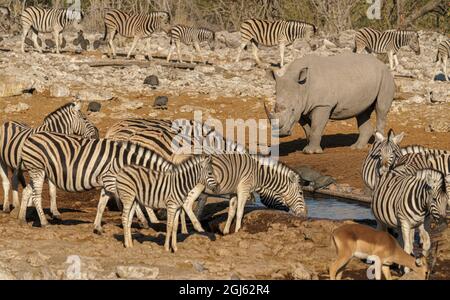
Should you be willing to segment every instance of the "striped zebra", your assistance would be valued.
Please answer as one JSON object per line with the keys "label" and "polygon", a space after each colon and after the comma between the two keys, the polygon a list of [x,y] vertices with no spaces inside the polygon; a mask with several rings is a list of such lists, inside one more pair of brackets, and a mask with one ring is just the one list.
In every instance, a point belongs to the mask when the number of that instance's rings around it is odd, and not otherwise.
{"label": "striped zebra", "polygon": [[410,255],[413,249],[414,231],[418,228],[423,246],[424,255],[426,256],[430,248],[430,239],[424,225],[425,219],[429,216],[438,221],[440,221],[446,218],[446,209],[450,194],[450,176],[446,176],[441,172],[430,169],[416,171],[414,174],[406,174],[395,170],[385,173],[382,177],[374,192],[372,199],[372,211],[380,227],[385,229],[387,227],[400,229],[404,243],[404,250]]}
{"label": "striped zebra", "polygon": [[367,27],[361,29],[356,33],[355,40],[355,47],[353,52],[358,53],[364,50],[364,49],[370,53],[383,54],[387,53],[389,60],[391,70],[395,70],[399,64],[397,53],[401,47],[408,46],[418,55],[420,55],[420,46],[418,33],[414,31],[400,30],[389,30],[382,32]]}
{"label": "striped zebra", "polygon": [[374,143],[363,163],[362,170],[362,177],[366,187],[372,191],[375,187],[381,175],[395,166],[403,156],[410,154],[426,154],[434,156],[437,156],[450,153],[449,151],[429,148],[418,145],[412,145],[404,147],[400,147],[400,144],[405,134],[402,133],[396,136],[392,129],[388,132],[388,137],[386,138],[380,133],[376,132]]}
{"label": "striped zebra", "polygon": [[[42,227],[48,224],[42,209],[41,198],[43,180],[46,176],[56,187],[68,192],[82,192],[102,187],[97,213],[94,224],[94,232],[101,234],[102,230],[101,221],[106,205],[110,197],[117,197],[115,186],[117,173],[124,167],[130,165],[135,165],[158,171],[166,171],[171,169],[173,165],[152,151],[132,143],[123,143],[105,139],[91,140],[47,132],[40,132],[29,137],[23,146],[21,167],[28,172],[31,182],[23,192],[19,215],[20,220],[25,221],[25,213],[27,204],[32,200],[38,213]],[[138,207],[137,212],[140,220],[146,222],[142,212]],[[149,215],[151,222],[157,217]]]}
{"label": "striped zebra", "polygon": [[432,78],[434,81],[434,76],[438,71],[441,66],[443,72],[445,76],[445,80],[448,81],[447,64],[450,57],[450,40],[446,39],[448,40],[443,41],[439,44],[438,49],[436,60],[436,69],[434,73],[433,74],[433,78]]}
{"label": "striped zebra", "polygon": [[[212,128],[204,124],[193,121],[181,120],[177,122],[158,120],[131,119],[122,121],[112,127],[106,135],[109,139],[134,142],[152,150],[175,163],[179,163],[187,159],[198,150],[188,146],[188,154],[176,154],[177,150],[187,146],[202,145],[202,152],[212,155],[215,174],[220,187],[214,194],[233,198],[237,194],[238,198],[230,201],[230,212],[236,212],[233,205],[239,200],[240,207],[238,211],[237,223],[241,223],[243,209],[251,194],[255,192],[260,194],[262,202],[266,207],[287,210],[292,210],[295,214],[303,216],[307,214],[302,191],[299,182],[290,184],[290,179],[300,179],[296,173],[285,166],[260,156],[254,156],[248,155],[244,147],[226,139]],[[253,176],[260,169],[265,169],[265,164],[274,166],[267,171],[273,176],[273,181],[256,181],[261,186],[253,186]],[[207,195],[202,195],[198,207],[204,205]],[[265,186],[277,182],[281,183],[279,187],[271,186]],[[187,231],[183,216],[182,223],[183,232]],[[233,217],[228,222],[228,228],[224,233],[228,233]],[[240,225],[235,228],[239,230]],[[282,189],[287,187],[287,191]]]}
{"label": "striped zebra", "polygon": [[60,42],[62,45],[62,33],[65,28],[74,23],[78,28],[83,19],[83,14],[81,11],[72,9],[45,9],[33,6],[31,6],[24,10],[21,16],[21,21],[23,30],[22,39],[22,53],[25,53],[25,41],[30,28],[33,32],[32,38],[35,48],[42,54],[42,50],[37,41],[39,32],[48,33],[53,33],[56,47],[56,53],[60,54]]}
{"label": "striped zebra", "polygon": [[265,46],[275,46],[279,45],[280,49],[281,61],[280,66],[284,67],[284,57],[285,47],[293,43],[296,39],[303,38],[309,38],[316,34],[317,30],[315,25],[300,21],[288,21],[282,20],[274,21],[270,21],[254,19],[248,19],[242,23],[240,28],[241,40],[241,45],[238,51],[236,62],[240,62],[240,55],[250,41],[253,47],[253,54],[257,63],[261,64],[258,54],[258,44],[261,44]]}
{"label": "striped zebra", "polygon": [[[135,143],[152,150],[173,163],[178,164],[191,157],[193,153],[200,154],[204,153],[213,155],[228,154],[243,154],[248,153],[246,147],[225,138],[212,127],[206,124],[190,120],[179,120],[173,121],[153,119],[148,120],[144,119],[127,119],[119,122],[111,127],[106,134],[106,138],[119,141],[127,141]],[[274,197],[260,195],[262,203],[268,208],[282,210],[290,210],[284,204]],[[197,206],[197,213],[200,213],[201,209],[205,203],[207,197],[203,194]]]}
{"label": "striped zebra", "polygon": [[[167,217],[165,247],[166,251],[169,251],[171,247],[175,253],[177,250],[177,229],[181,210],[184,210],[192,220],[195,228],[200,232],[205,232],[193,213],[188,197],[194,189],[199,192],[203,191],[205,187],[215,190],[217,187],[217,183],[214,177],[211,162],[211,157],[205,156],[201,157],[199,156],[190,159],[176,166],[169,171],[154,171],[146,168],[135,166],[128,166],[124,168],[117,174],[116,189],[119,197],[123,205],[122,222],[124,231],[124,243],[127,248],[133,246],[131,232],[131,226],[137,202],[141,205],[153,209],[167,209]],[[196,189],[200,185],[200,189]]]}
{"label": "striped zebra", "polygon": [[[215,50],[216,39],[215,32],[206,28],[196,28],[188,26],[182,25],[177,25],[171,28],[169,33],[170,39],[170,49],[167,58],[168,63],[175,49],[177,49],[178,59],[182,63],[181,48],[181,43],[182,43],[188,46],[192,45],[199,55],[201,55],[200,43],[204,42],[208,42],[211,52]],[[193,61],[194,55],[191,53],[191,64]]]}
{"label": "striped zebra", "polygon": [[[15,122],[5,122],[0,129],[0,177],[2,178],[4,195],[3,211],[8,213],[10,209],[9,198],[10,183],[7,175],[10,168],[14,173],[12,180],[13,188],[13,206],[19,208],[18,186],[20,181],[25,188],[25,182],[22,175],[19,171],[20,155],[23,146],[28,137],[33,134],[44,131],[55,132],[70,135],[75,135],[91,139],[97,139],[99,135],[97,128],[87,119],[81,111],[81,102],[72,102],[61,107],[46,117],[42,125],[36,128],[31,128],[24,124]],[[51,211],[55,219],[60,217],[56,204],[56,188],[49,182],[51,205]]]}
{"label": "striped zebra", "polygon": [[[110,55],[112,51],[112,57],[115,58],[117,53],[113,42],[117,33],[125,37],[134,39],[132,46],[128,53],[127,58],[130,59],[132,53],[141,39],[148,38],[147,43],[147,48],[149,47],[150,37],[153,33],[162,29],[170,23],[170,15],[166,12],[160,11],[147,13],[135,14],[131,15],[116,9],[109,9],[105,14],[104,20],[105,24],[105,30],[104,41],[108,40],[110,51]],[[151,59],[151,55],[149,54],[149,59]]]}

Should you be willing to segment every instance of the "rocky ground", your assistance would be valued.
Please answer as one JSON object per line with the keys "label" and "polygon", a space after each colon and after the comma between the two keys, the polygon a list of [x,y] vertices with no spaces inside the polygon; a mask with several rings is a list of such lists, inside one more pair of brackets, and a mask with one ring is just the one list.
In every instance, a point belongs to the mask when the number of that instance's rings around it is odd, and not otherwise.
{"label": "rocky ground", "polygon": [[[163,251],[164,226],[156,225],[149,229],[134,228],[135,248],[123,249],[119,213],[107,212],[104,220],[106,233],[100,237],[91,233],[98,193],[67,194],[59,192],[58,201],[63,213],[63,221],[44,229],[32,226],[31,217],[29,225],[19,225],[10,216],[0,213],[0,278],[73,278],[77,263],[75,255],[81,258],[81,278],[90,278],[231,279],[294,279],[327,278],[327,267],[335,255],[330,245],[330,232],[343,222],[323,220],[299,220],[288,214],[263,210],[253,211],[246,216],[244,229],[240,233],[227,236],[220,235],[221,221],[226,203],[211,204],[209,209],[216,213],[203,221],[208,235],[192,234],[188,236],[179,235],[179,251],[174,255]],[[238,41],[238,34],[219,33],[220,46],[214,53],[204,49],[209,64],[183,65],[178,68],[168,67],[160,57],[166,57],[169,41],[162,35],[153,37],[150,51],[155,59],[146,61],[144,47],[138,48],[135,60],[125,63],[121,57],[116,61],[123,65],[95,67],[89,66],[112,61],[106,57],[107,48],[93,49],[94,41],[100,38],[101,34],[86,34],[91,44],[89,51],[83,51],[72,44],[77,34],[69,32],[66,36],[67,45],[62,54],[28,52],[21,55],[19,38],[4,36],[0,43],[0,121],[13,120],[25,122],[33,126],[39,125],[45,115],[77,96],[86,102],[94,100],[102,104],[101,112],[89,113],[89,118],[98,126],[102,134],[118,120],[129,117],[164,118],[193,118],[193,111],[202,110],[204,118],[211,117],[219,119],[266,119],[263,101],[274,101],[274,83],[268,74],[269,64],[278,62],[279,55],[276,49],[261,49],[261,58],[267,65],[256,67],[248,50],[239,64],[233,63]],[[430,82],[434,72],[434,60],[440,35],[421,31],[422,54],[418,56],[404,49],[398,54],[401,66],[396,75],[397,92],[388,127],[407,133],[404,144],[420,144],[435,148],[449,149],[450,111],[449,83],[438,81]],[[329,122],[323,142],[326,149],[324,155],[306,156],[299,151],[305,146],[302,130],[297,127],[293,136],[281,141],[281,159],[292,167],[307,166],[335,178],[338,183],[330,189],[357,194],[364,194],[360,168],[367,151],[350,151],[349,146],[357,139],[356,121]],[[352,50],[354,32],[349,31],[341,34],[338,38],[316,39],[308,43],[300,41],[287,49],[287,62],[307,54],[329,55]],[[449,267],[448,230],[438,239],[442,240],[433,279],[450,278]],[[349,266],[348,279],[364,279],[367,266],[355,261]],[[154,99],[162,95],[169,96],[168,110],[157,110],[152,107]],[[148,75],[157,75],[160,83],[156,88],[143,84]],[[123,41],[119,52],[126,53],[129,43]],[[189,59],[188,49],[183,47],[184,61]]]}

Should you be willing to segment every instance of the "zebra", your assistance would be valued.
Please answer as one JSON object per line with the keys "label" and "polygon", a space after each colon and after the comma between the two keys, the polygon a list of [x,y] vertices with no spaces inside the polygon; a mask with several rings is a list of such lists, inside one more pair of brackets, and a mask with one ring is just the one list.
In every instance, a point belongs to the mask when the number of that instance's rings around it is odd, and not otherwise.
{"label": "zebra", "polygon": [[[199,55],[201,55],[200,43],[204,42],[208,42],[211,51],[215,51],[216,37],[215,32],[206,28],[196,28],[188,26],[182,25],[177,25],[171,28],[169,33],[171,46],[167,58],[167,62],[170,62],[170,59],[176,47],[178,55],[178,60],[183,63],[182,59],[180,47],[180,42],[188,46],[192,45]],[[191,54],[191,63],[193,63],[193,54]]]}
{"label": "zebra", "polygon": [[[44,120],[43,124],[36,128],[31,128],[22,123],[14,122],[5,122],[0,129],[0,177],[2,177],[4,196],[3,212],[10,212],[9,195],[10,183],[7,174],[9,169],[13,170],[14,174],[12,179],[13,189],[13,206],[18,209],[19,205],[18,188],[19,180],[25,188],[25,182],[18,168],[20,164],[20,155],[23,146],[28,137],[33,134],[44,131],[48,131],[72,135],[76,135],[90,139],[97,139],[99,136],[98,130],[84,115],[81,111],[81,103],[79,101],[66,104],[48,115]],[[51,211],[54,218],[59,218],[60,214],[56,205],[56,190],[53,184],[49,183],[51,203]]]}
{"label": "zebra", "polygon": [[[28,171],[31,181],[23,192],[19,215],[20,221],[25,221],[26,207],[30,200],[34,203],[42,226],[46,226],[48,223],[42,210],[41,197],[43,181],[45,177],[57,187],[68,192],[81,192],[91,190],[95,188],[101,188],[101,193],[94,225],[94,233],[102,234],[101,220],[107,203],[110,197],[117,197],[115,186],[117,173],[124,167],[130,165],[135,165],[158,171],[168,171],[174,166],[152,151],[133,143],[119,142],[106,139],[91,140],[49,132],[40,132],[30,136],[25,143],[22,150],[21,169]],[[145,219],[142,212],[138,207],[137,211],[139,219],[145,223]],[[158,219],[148,211],[152,223]]]}
{"label": "zebra", "polygon": [[386,139],[381,133],[377,132],[375,135],[375,140],[373,145],[363,163],[362,170],[362,178],[367,188],[372,191],[375,187],[382,173],[384,173],[395,166],[403,156],[410,154],[427,154],[437,156],[450,153],[449,151],[429,148],[418,145],[412,145],[404,147],[400,147],[400,144],[404,137],[404,133],[400,133],[399,135],[395,135],[394,131],[391,128]]}
{"label": "zebra", "polygon": [[25,42],[28,32],[32,29],[33,33],[32,38],[36,49],[42,54],[43,51],[37,40],[39,32],[47,33],[52,32],[55,40],[56,49],[56,53],[60,55],[60,45],[62,37],[62,33],[65,28],[73,23],[78,28],[84,17],[83,13],[79,10],[69,9],[45,9],[33,6],[27,8],[22,12],[21,21],[23,30],[22,39],[22,53],[25,53]]}
{"label": "zebra", "polygon": [[382,32],[366,27],[361,29],[356,33],[355,40],[355,47],[353,52],[358,53],[365,49],[370,53],[383,54],[387,52],[391,70],[395,70],[399,64],[397,53],[401,47],[408,46],[414,51],[416,55],[420,55],[421,50],[420,49],[419,36],[418,32],[406,30],[389,30]]}
{"label": "zebra", "polygon": [[[195,221],[194,226],[200,232],[205,232],[193,213],[188,200],[185,201],[193,189],[200,185],[200,193],[206,186],[214,191],[217,187],[217,183],[214,177],[211,162],[211,157],[205,156],[196,156],[176,166],[169,171],[156,171],[141,167],[135,166],[128,166],[124,168],[117,174],[116,185],[118,196],[123,204],[122,221],[124,232],[124,243],[126,248],[132,247],[131,225],[137,200],[142,206],[153,208],[167,208],[167,217],[165,247],[166,251],[170,251],[171,247],[175,253],[177,250],[177,234],[178,222],[180,215],[180,211],[183,210],[190,216],[191,220]],[[172,236],[172,242],[169,241]]]}
{"label": "zebra", "polygon": [[434,74],[436,74],[439,69],[440,65],[445,76],[445,81],[448,81],[447,64],[448,60],[450,57],[450,40],[446,39],[448,40],[443,41],[439,44],[438,49],[436,60],[436,69],[433,75],[432,81],[434,81]]}
{"label": "zebra", "polygon": [[372,211],[380,228],[386,229],[387,227],[400,229],[404,243],[404,250],[411,255],[413,248],[413,237],[416,227],[419,231],[421,240],[423,244],[423,252],[426,257],[430,248],[430,239],[424,225],[425,219],[429,216],[438,221],[440,221],[446,218],[446,209],[450,194],[450,175],[445,176],[442,172],[431,169],[418,170],[413,174],[407,174],[395,170],[389,171],[383,175],[375,189],[372,199]]}
{"label": "zebra", "polygon": [[[151,34],[163,28],[170,23],[170,16],[168,12],[160,11],[152,12],[148,13],[134,14],[131,15],[116,9],[109,9],[105,14],[104,20],[105,22],[105,32],[103,40],[106,41],[109,35],[108,43],[110,50],[110,55],[112,51],[112,57],[116,58],[116,49],[113,42],[117,33],[125,37],[134,38],[132,46],[127,55],[127,59],[130,59],[132,53],[136,47],[138,42],[143,38],[149,38]],[[149,45],[149,39],[147,42],[147,49]],[[149,53],[149,59],[151,59],[151,55]]]}
{"label": "zebra", "polygon": [[293,43],[296,39],[303,38],[310,38],[315,35],[317,32],[316,26],[302,21],[285,21],[287,20],[270,21],[255,19],[248,19],[241,24],[240,28],[241,40],[242,42],[237,54],[236,63],[240,61],[240,58],[242,51],[250,41],[253,47],[253,54],[257,63],[261,64],[258,54],[258,44],[261,44],[265,46],[274,46],[279,45],[281,58],[280,66],[284,67],[284,57],[285,47]]}
{"label": "zebra", "polygon": [[[178,120],[174,121],[154,119],[127,119],[119,122],[112,126],[106,134],[106,138],[118,141],[129,141],[135,143],[152,150],[173,163],[178,164],[189,158],[195,153],[204,153],[213,155],[228,154],[244,154],[249,152],[244,146],[224,138],[215,128],[206,124],[190,120]],[[262,203],[268,208],[288,211],[289,208],[276,198],[269,195],[260,195]],[[197,215],[201,214],[202,208],[206,201],[207,195],[202,195],[197,205]],[[183,232],[186,232],[183,222]],[[121,203],[116,203],[119,207]]]}

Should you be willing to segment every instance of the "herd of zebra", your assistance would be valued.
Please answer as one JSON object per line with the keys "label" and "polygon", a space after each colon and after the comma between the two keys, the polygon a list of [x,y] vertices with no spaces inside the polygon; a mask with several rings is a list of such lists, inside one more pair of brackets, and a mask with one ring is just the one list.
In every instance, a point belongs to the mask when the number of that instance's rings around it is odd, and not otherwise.
{"label": "herd of zebra", "polygon": [[[180,47],[182,43],[193,46],[197,53],[201,56],[200,43],[207,42],[213,52],[217,41],[215,31],[205,28],[198,28],[182,25],[170,26],[171,20],[169,13],[161,11],[137,14],[131,14],[115,9],[108,9],[104,15],[105,31],[104,40],[108,41],[110,56],[114,58],[118,55],[113,41],[117,34],[134,40],[126,58],[130,58],[138,43],[142,38],[147,38],[147,49],[150,44],[150,36],[155,32],[162,30],[168,32],[171,46],[167,58],[168,62],[171,58],[173,53],[177,48],[178,60],[182,62]],[[241,42],[236,59],[238,63],[242,52],[250,42],[253,47],[253,54],[257,63],[262,64],[258,54],[258,45],[271,46],[279,46],[281,59],[279,66],[283,67],[285,47],[291,44],[297,39],[304,38],[308,39],[317,34],[317,26],[301,21],[288,21],[284,20],[270,21],[255,19],[250,19],[243,22],[240,28]],[[362,28],[356,33],[354,53],[365,50],[370,53],[387,54],[389,59],[390,66],[393,71],[399,64],[397,53],[401,47],[409,46],[416,54],[420,54],[419,34],[415,31],[401,30],[389,30],[382,32],[369,28]],[[53,32],[56,46],[56,53],[60,52],[59,47],[62,32],[67,25],[74,24],[78,27],[83,19],[83,12],[61,9],[44,9],[32,6],[27,8],[23,11],[21,19],[23,29],[22,52],[25,52],[25,40],[31,28],[33,35],[33,40],[35,48],[43,52],[37,41],[38,32]],[[437,68],[441,66],[447,80],[447,63],[450,56],[450,41],[447,39],[439,43],[436,60]],[[149,52],[147,57],[152,58]],[[193,61],[193,53],[190,60]]]}
{"label": "herd of zebra", "polygon": [[[42,126],[34,128],[15,122],[5,122],[0,131],[0,160],[4,194],[3,211],[10,212],[8,170],[12,170],[14,214],[22,221],[26,221],[26,208],[31,205],[35,206],[42,226],[46,226],[48,221],[42,208],[42,191],[45,178],[49,181],[51,213],[55,219],[60,217],[56,202],[56,188],[70,192],[82,192],[101,187],[101,193],[94,225],[94,232],[102,233],[102,216],[109,198],[116,199],[123,211],[122,219],[126,246],[132,246],[130,227],[135,214],[145,226],[149,222],[159,222],[153,209],[167,209],[167,231],[165,248],[176,250],[176,231],[181,216],[182,232],[187,233],[185,214],[187,214],[196,230],[202,232],[203,228],[193,211],[193,203],[201,195],[200,206],[208,195],[231,197],[227,222],[223,234],[228,234],[236,217],[235,233],[240,229],[246,203],[254,193],[261,195],[261,201],[268,207],[291,210],[297,216],[306,216],[307,212],[299,175],[288,167],[269,157],[249,154],[243,146],[226,140],[213,129],[204,124],[189,121],[176,123],[175,121],[134,119],[121,121],[109,129],[105,139],[99,139],[98,129],[81,113],[80,103],[74,102],[60,108],[46,117]],[[202,145],[203,154],[194,156],[184,154],[178,155],[174,143],[182,148],[188,145]],[[21,201],[18,196],[18,188],[20,183],[24,186]],[[30,183],[26,183],[23,176],[24,171],[28,172]],[[189,132],[199,132],[193,141]]]}

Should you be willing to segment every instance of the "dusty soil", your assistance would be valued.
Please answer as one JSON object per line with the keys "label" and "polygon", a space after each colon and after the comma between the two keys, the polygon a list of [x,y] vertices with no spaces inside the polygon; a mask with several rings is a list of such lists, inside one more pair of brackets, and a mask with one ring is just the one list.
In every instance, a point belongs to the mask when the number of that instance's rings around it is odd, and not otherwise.
{"label": "dusty soil", "polygon": [[[81,256],[83,278],[117,278],[117,266],[139,266],[158,267],[160,279],[180,278],[189,279],[293,279],[299,264],[303,264],[311,273],[314,278],[326,279],[328,266],[335,254],[329,239],[331,231],[341,222],[313,220],[304,222],[284,213],[265,211],[253,212],[246,216],[242,232],[228,236],[223,236],[217,232],[217,222],[225,217],[219,214],[211,223],[205,222],[204,227],[210,229],[207,235],[192,234],[188,236],[179,235],[179,251],[175,254],[166,253],[162,247],[165,230],[164,225],[155,225],[150,229],[134,229],[135,248],[123,249],[120,216],[119,212],[106,212],[104,219],[106,232],[102,237],[92,233],[92,222],[94,218],[98,196],[98,190],[87,193],[77,194],[58,193],[58,203],[63,215],[63,222],[57,222],[45,229],[36,227],[35,215],[29,216],[29,225],[20,225],[8,215],[0,214],[0,259],[16,278],[66,278],[67,258],[71,255]],[[292,166],[307,165],[336,178],[339,183],[345,183],[361,189],[363,184],[360,178],[360,166],[367,151],[351,151],[348,146],[356,140],[356,126],[353,120],[329,123],[324,140],[325,154],[311,156],[303,155],[300,151],[304,144],[300,127],[291,138],[282,140],[281,148],[283,161]],[[449,134],[426,133],[425,128],[431,118],[449,118],[450,104],[411,106],[407,112],[391,113],[388,126],[407,133],[405,144],[419,143],[430,147],[449,149],[450,138]],[[221,119],[238,116],[244,119],[254,117],[264,118],[264,110],[259,99],[219,99],[215,101],[181,95],[171,99],[168,111],[176,111],[185,104],[212,109],[220,105],[224,113],[212,116]],[[54,99],[43,93],[26,98],[20,97],[8,98],[0,103],[0,109],[4,109],[6,105],[24,101],[31,107],[28,111],[1,116],[2,120],[18,120],[36,126],[44,116],[70,99]],[[449,251],[443,246],[432,279],[449,279]],[[363,262],[354,261],[349,266],[345,278],[350,279],[365,279],[367,266]],[[154,95],[128,95],[146,104],[134,114],[145,117],[150,113]],[[103,135],[108,127],[118,120],[114,118],[97,118],[92,114],[92,118]],[[119,102],[113,101],[104,104],[103,114],[111,115]],[[192,118],[189,113],[176,113],[177,117]],[[227,206],[225,202],[215,208],[219,211]],[[43,199],[49,199],[46,191]],[[164,111],[159,116],[164,117]]]}

